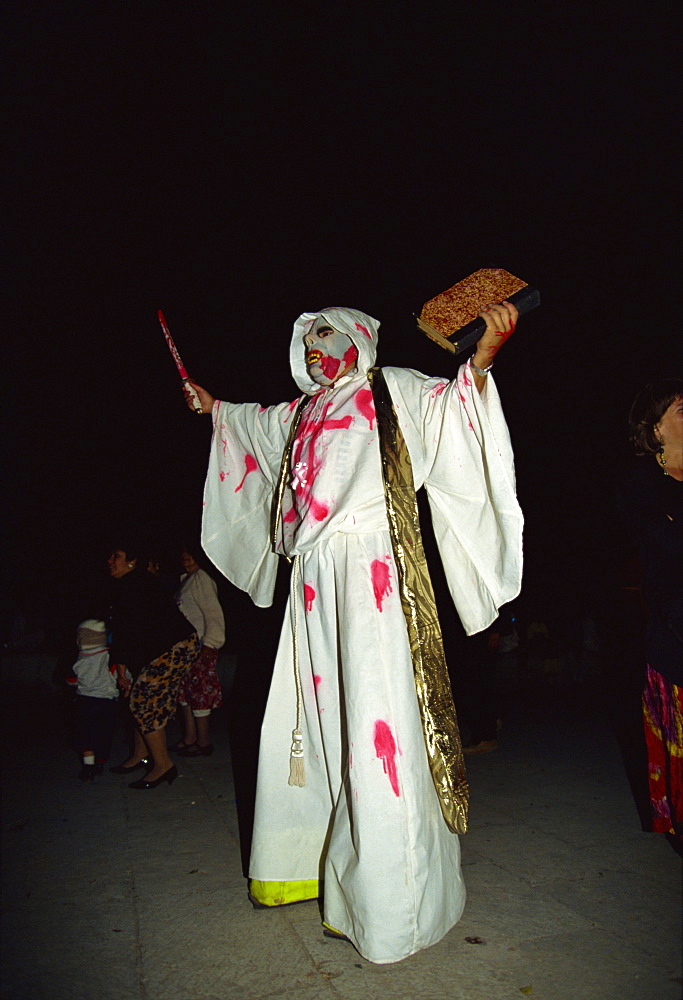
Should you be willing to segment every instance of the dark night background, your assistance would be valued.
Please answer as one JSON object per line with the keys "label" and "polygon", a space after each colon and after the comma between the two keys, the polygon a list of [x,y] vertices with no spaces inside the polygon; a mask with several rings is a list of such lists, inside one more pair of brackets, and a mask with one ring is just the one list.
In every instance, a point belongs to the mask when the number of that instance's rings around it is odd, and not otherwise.
{"label": "dark night background", "polygon": [[161,306],[191,374],[220,398],[273,403],[296,395],[287,365],[291,323],[300,312],[330,305],[353,305],[381,319],[380,363],[406,365],[433,374],[452,374],[453,360],[416,330],[412,314],[422,303],[480,266],[502,266],[540,288],[543,306],[524,321],[498,360],[495,372],[516,451],[519,493],[526,516],[526,599],[557,611],[601,590],[612,566],[611,482],[624,442],[627,411],[636,389],[651,377],[675,373],[681,343],[673,213],[679,185],[672,7],[536,4],[290,3],[8,3],[4,8],[7,75],[9,194],[7,211],[6,390],[11,427],[5,577],[12,582],[9,612],[27,609],[72,636],[79,597],[103,567],[117,526],[136,523],[170,554],[199,523],[210,422],[188,412],[155,315]]}

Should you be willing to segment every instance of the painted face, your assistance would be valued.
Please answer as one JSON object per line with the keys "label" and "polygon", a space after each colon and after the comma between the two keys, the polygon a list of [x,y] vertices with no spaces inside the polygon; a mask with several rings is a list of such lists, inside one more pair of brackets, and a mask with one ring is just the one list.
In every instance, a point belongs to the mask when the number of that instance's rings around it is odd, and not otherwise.
{"label": "painted face", "polygon": [[303,337],[308,373],[312,380],[324,387],[332,386],[336,381],[355,367],[358,359],[358,351],[349,336],[333,329],[322,317],[316,321],[312,329]]}

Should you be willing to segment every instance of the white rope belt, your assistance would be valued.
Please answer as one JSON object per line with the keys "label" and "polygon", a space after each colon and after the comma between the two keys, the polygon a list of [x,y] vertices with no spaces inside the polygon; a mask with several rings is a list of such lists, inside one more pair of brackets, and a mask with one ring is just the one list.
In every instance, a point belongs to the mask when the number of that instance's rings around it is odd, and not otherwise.
{"label": "white rope belt", "polygon": [[303,744],[303,738],[301,730],[303,698],[298,656],[298,596],[299,574],[299,559],[297,555],[293,560],[292,579],[292,605],[293,619],[292,623],[293,643],[293,662],[296,690],[297,703],[296,716],[296,726],[292,733],[292,742],[290,752],[290,771],[288,785],[301,787],[305,786],[305,768]]}

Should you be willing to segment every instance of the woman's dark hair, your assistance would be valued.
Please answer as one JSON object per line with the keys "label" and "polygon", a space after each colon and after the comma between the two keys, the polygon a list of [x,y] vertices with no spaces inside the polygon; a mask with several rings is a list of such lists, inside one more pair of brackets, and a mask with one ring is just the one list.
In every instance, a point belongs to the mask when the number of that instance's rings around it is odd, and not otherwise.
{"label": "woman's dark hair", "polygon": [[194,537],[182,539],[180,552],[186,551],[194,560],[200,568],[206,571],[213,570],[213,566],[204,551],[198,538]]}
{"label": "woman's dark hair", "polygon": [[648,384],[639,391],[632,405],[629,416],[630,438],[638,455],[655,454],[660,450],[661,444],[655,435],[655,428],[671,404],[678,398],[683,396],[683,379],[675,377],[658,380]]}
{"label": "woman's dark hair", "polygon": [[115,536],[112,551],[119,550],[124,552],[129,561],[133,561],[137,560],[138,566],[144,568],[147,562],[148,557],[147,552],[147,547],[142,544],[140,540],[127,535]]}

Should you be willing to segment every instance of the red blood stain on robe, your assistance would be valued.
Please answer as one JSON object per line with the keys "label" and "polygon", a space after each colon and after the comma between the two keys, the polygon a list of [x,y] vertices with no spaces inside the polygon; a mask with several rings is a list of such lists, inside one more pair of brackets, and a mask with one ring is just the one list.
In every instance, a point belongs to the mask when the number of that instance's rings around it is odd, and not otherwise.
{"label": "red blood stain on robe", "polygon": [[383,610],[383,603],[386,598],[392,591],[392,587],[390,575],[390,568],[388,564],[381,560],[374,560],[371,564],[371,574],[374,594],[377,607],[380,612]]}
{"label": "red blood stain on robe", "polygon": [[388,776],[393,790],[396,796],[400,796],[396,762],[397,746],[389,725],[384,720],[376,720],[374,728],[374,743],[377,757],[383,760],[384,771]]}
{"label": "red blood stain on robe", "polygon": [[237,492],[241,490],[248,474],[258,469],[258,465],[254,456],[247,453],[245,456],[245,464],[246,470],[244,475],[234,492]]}

